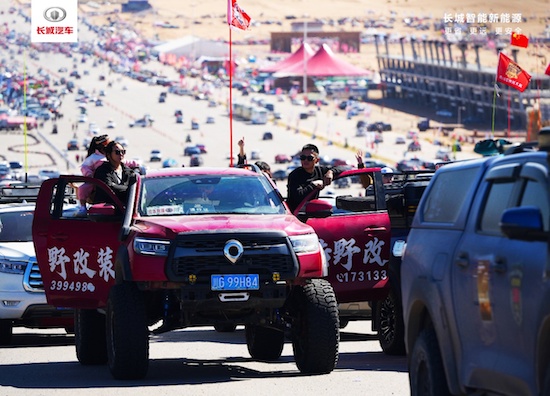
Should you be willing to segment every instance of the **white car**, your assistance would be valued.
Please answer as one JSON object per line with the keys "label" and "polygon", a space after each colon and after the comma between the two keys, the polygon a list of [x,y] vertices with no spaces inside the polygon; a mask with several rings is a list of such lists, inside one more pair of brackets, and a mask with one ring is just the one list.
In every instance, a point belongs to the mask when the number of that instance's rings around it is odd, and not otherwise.
{"label": "white car", "polygon": [[119,143],[121,145],[126,148],[128,145],[128,141],[125,137],[121,136],[117,136],[116,138],[115,136],[115,141]]}
{"label": "white car", "polygon": [[114,129],[116,127],[116,123],[112,120],[108,120],[106,128],[110,129]]}
{"label": "white car", "polygon": [[100,131],[100,128],[96,123],[92,122],[89,124],[88,133],[91,135],[99,135]]}
{"label": "white car", "polygon": [[[44,328],[64,328],[68,331],[73,331],[74,326],[73,311],[69,309],[61,310],[47,304],[44,288],[37,263],[32,237],[32,225],[35,203],[20,203],[24,200],[30,200],[37,195],[39,185],[26,189],[0,190],[0,340],[0,345],[8,345],[11,341],[13,327]],[[77,211],[77,205],[70,209]],[[63,215],[73,215],[67,212]]]}

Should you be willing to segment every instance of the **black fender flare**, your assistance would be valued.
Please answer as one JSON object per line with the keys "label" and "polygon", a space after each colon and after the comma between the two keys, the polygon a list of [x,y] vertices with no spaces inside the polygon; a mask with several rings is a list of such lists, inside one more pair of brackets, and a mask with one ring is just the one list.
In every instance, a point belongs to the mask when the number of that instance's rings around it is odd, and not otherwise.
{"label": "black fender flare", "polygon": [[123,245],[118,249],[115,261],[115,283],[120,284],[124,281],[132,281],[133,277],[131,269],[129,255],[127,247]]}

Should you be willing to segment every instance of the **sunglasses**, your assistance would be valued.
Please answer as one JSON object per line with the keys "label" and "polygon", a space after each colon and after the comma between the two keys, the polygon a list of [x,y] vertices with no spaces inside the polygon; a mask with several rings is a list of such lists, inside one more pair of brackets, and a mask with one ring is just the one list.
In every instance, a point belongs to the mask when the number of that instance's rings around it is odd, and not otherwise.
{"label": "sunglasses", "polygon": [[301,161],[305,161],[306,160],[311,162],[312,161],[316,158],[315,156],[311,155],[305,156],[307,155],[301,155],[300,158]]}
{"label": "sunglasses", "polygon": [[114,152],[118,155],[124,155],[126,154],[126,150],[115,150]]}

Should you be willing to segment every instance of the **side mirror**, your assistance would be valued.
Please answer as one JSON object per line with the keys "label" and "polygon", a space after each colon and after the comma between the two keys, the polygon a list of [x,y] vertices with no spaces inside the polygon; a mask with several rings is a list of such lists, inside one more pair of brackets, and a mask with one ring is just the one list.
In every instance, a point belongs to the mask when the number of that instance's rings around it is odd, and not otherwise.
{"label": "side mirror", "polygon": [[530,206],[518,207],[510,208],[504,211],[501,217],[500,226],[502,233],[507,237],[511,239],[527,241],[548,241],[550,234],[544,231],[542,216],[540,209],[538,207]]}
{"label": "side mirror", "polygon": [[323,200],[316,199],[307,203],[305,207],[305,212],[307,217],[314,218],[324,218],[328,217],[332,215],[332,210],[333,208],[331,204]]}

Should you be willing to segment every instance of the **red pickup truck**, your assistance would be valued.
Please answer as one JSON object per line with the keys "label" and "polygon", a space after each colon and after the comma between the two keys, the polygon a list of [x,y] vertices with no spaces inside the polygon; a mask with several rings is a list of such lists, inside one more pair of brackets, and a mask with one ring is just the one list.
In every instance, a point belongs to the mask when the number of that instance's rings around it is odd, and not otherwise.
{"label": "red pickup truck", "polygon": [[[221,331],[234,330],[236,325],[244,325],[248,350],[253,358],[267,360],[279,359],[285,338],[292,342],[297,366],[302,373],[327,373],[333,370],[338,360],[339,330],[338,303],[384,300],[389,292],[389,255],[390,225],[379,168],[346,171],[339,176],[353,180],[352,188],[305,203],[296,217],[289,211],[274,183],[261,173],[243,169],[198,167],[155,171],[139,178],[131,188],[128,202],[121,203],[101,181],[80,176],[61,176],[44,182],[39,193],[33,225],[33,238],[48,300],[54,306],[75,308],[76,357],[83,364],[108,364],[113,377],[123,379],[144,377],[148,371],[148,335],[186,327],[210,325]],[[62,209],[73,201],[67,188],[84,182],[92,183],[112,197],[114,204],[96,203],[89,208],[87,217],[65,217]],[[359,182],[366,177],[372,182],[372,194],[367,194]]]}

